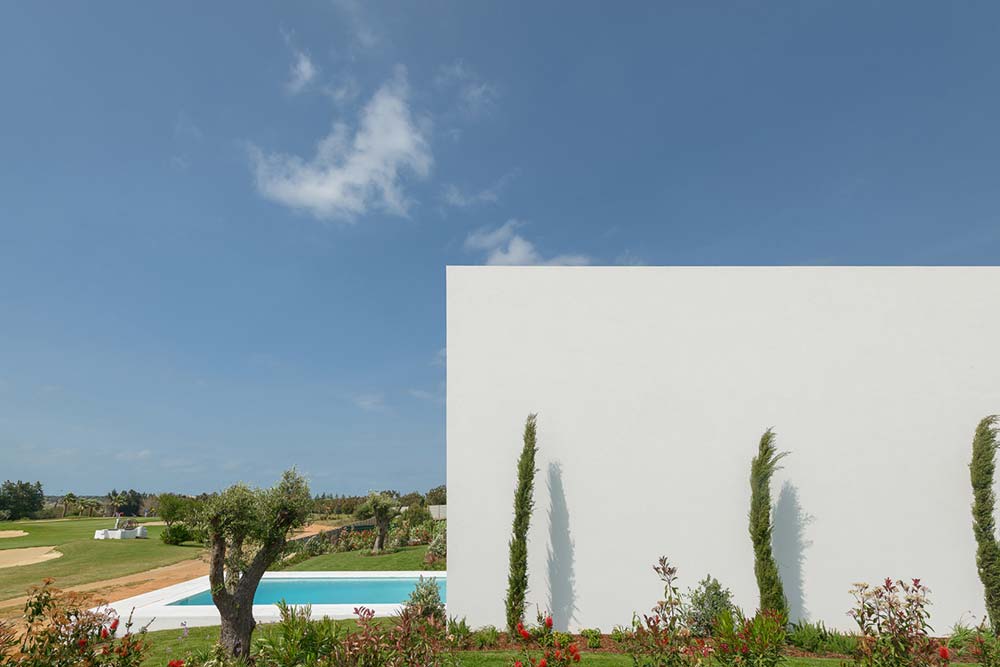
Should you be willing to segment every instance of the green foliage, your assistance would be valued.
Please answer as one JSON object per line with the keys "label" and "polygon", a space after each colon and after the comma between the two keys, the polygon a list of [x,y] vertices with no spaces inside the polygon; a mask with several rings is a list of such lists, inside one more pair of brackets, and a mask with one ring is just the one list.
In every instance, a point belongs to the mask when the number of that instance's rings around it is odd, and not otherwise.
{"label": "green foliage", "polygon": [[195,540],[195,534],[191,527],[182,523],[173,523],[175,524],[165,526],[160,534],[160,538],[166,545],[177,545]]}
{"label": "green foliage", "polygon": [[425,501],[427,505],[447,505],[447,499],[446,486],[444,485],[432,488],[425,494]]}
{"label": "green foliage", "polygon": [[811,653],[849,655],[853,654],[857,648],[857,638],[852,635],[829,629],[821,622],[816,623],[801,621],[791,625],[788,632],[787,642],[791,645]]}
{"label": "green foliage", "polygon": [[930,665],[946,665],[950,659],[950,651],[929,635],[929,604],[928,589],[917,579],[908,582],[886,579],[880,586],[873,586],[863,583],[856,584],[851,592],[856,602],[850,614],[859,627],[858,647],[854,656],[854,663],[859,667],[926,667]]}
{"label": "green foliage", "polygon": [[712,636],[716,620],[720,614],[727,612],[731,614],[735,612],[735,607],[732,601],[732,592],[727,588],[723,588],[719,581],[710,575],[706,575],[696,588],[688,591],[686,609],[688,626],[693,634],[700,637],[708,637]]}
{"label": "green foliage", "polygon": [[43,585],[32,589],[25,604],[19,632],[13,632],[12,626],[0,625],[0,667],[141,667],[148,648],[145,627],[134,631],[131,618],[122,623],[116,613],[105,605],[92,607],[93,602],[78,593],[67,593],[51,587],[51,580],[47,580]]}
{"label": "green foliage", "polygon": [[477,630],[473,635],[473,641],[475,646],[479,649],[489,649],[497,647],[500,641],[500,632],[495,626],[489,625]]}
{"label": "green foliage", "polygon": [[430,619],[442,623],[446,621],[445,606],[440,597],[440,589],[435,578],[421,577],[403,607],[403,613],[409,615],[415,615],[425,619]]}
{"label": "green foliage", "polygon": [[197,512],[197,502],[195,499],[171,493],[165,493],[158,496],[156,512],[158,516],[169,526],[177,522],[187,521],[193,518]]}
{"label": "green foliage", "polygon": [[775,434],[769,428],[761,437],[757,456],[752,460],[750,477],[751,497],[749,517],[749,530],[753,546],[755,559],[754,569],[760,596],[760,608],[778,611],[787,617],[788,609],[776,562],[772,552],[772,534],[770,482],[774,472],[779,468],[777,464],[788,452],[777,452],[775,445]]}
{"label": "green foliage", "polygon": [[474,634],[465,617],[459,619],[452,617],[448,620],[447,627],[448,639],[453,646],[461,648],[468,648],[472,643]]}
{"label": "green foliage", "polygon": [[393,495],[386,493],[378,493],[372,492],[364,503],[356,511],[356,517],[361,518],[372,518],[375,523],[375,538],[372,553],[379,553],[387,547],[387,539],[391,521],[398,514],[399,508],[398,500]]}
{"label": "green foliage", "polygon": [[982,667],[1000,667],[1000,640],[992,630],[984,625],[976,629],[967,639],[961,647]]}
{"label": "green foliage", "polygon": [[257,664],[272,667],[297,667],[319,664],[332,653],[342,640],[343,634],[339,625],[329,619],[311,620],[311,605],[295,607],[281,601],[277,604],[280,614],[280,620],[271,631],[263,635],[254,645],[253,654]]}
{"label": "green foliage", "polygon": [[585,638],[587,643],[587,647],[593,649],[597,649],[601,647],[602,635],[601,630],[597,628],[593,628],[591,629],[582,629],[580,632],[581,636]]}
{"label": "green foliage", "polygon": [[784,660],[783,649],[786,642],[787,617],[781,612],[770,609],[757,611],[753,617],[747,618],[738,611],[736,615],[724,611],[718,618],[715,625],[715,659],[725,667],[774,667]]}
{"label": "green foliage", "polygon": [[40,482],[32,483],[20,480],[16,481],[6,480],[0,487],[0,510],[4,510],[11,521],[30,517],[35,513],[41,511],[44,505],[44,493]]}
{"label": "green foliage", "polygon": [[518,476],[514,499],[514,515],[511,539],[509,543],[509,568],[507,592],[505,602],[508,631],[513,635],[516,631],[517,625],[523,621],[528,583],[527,554],[527,536],[534,504],[533,493],[535,472],[535,459],[537,451],[536,440],[536,414],[529,414],[526,420],[523,437],[523,445],[518,464]]}
{"label": "green foliage", "polygon": [[986,609],[995,634],[1000,633],[1000,545],[996,537],[994,480],[997,445],[996,425],[998,416],[987,416],[979,422],[973,440],[971,461],[969,465],[973,497],[972,513],[973,517],[973,529],[977,545],[977,569],[984,591]]}

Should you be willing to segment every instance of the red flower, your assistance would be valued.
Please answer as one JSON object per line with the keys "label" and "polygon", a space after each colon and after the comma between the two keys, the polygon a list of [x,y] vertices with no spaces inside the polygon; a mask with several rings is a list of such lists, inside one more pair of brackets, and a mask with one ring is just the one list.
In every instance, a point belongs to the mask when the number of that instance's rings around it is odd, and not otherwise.
{"label": "red flower", "polygon": [[545,620],[545,626],[550,629],[553,627],[553,620],[551,616],[547,616]]}
{"label": "red flower", "polygon": [[184,667],[184,662],[185,661],[177,659],[179,660],[172,660],[168,663],[168,667]]}
{"label": "red flower", "polygon": [[515,661],[514,666],[515,667],[523,667],[523,663],[519,661]]}
{"label": "red flower", "polygon": [[116,630],[119,624],[119,618],[114,618],[110,625],[110,630],[115,631]]}
{"label": "red flower", "polygon": [[109,635],[109,631],[106,627],[102,627],[101,630],[100,635],[102,639],[107,639]]}
{"label": "red flower", "polygon": [[84,648],[87,644],[87,639],[85,638],[80,638],[77,643],[80,648]]}
{"label": "red flower", "polygon": [[580,662],[581,658],[581,655],[578,653],[574,653],[573,656],[573,660],[576,662]]}
{"label": "red flower", "polygon": [[547,661],[543,658],[538,662],[537,667],[547,667]]}
{"label": "red flower", "polygon": [[521,637],[525,639],[531,639],[531,634],[524,628],[523,623],[518,622],[517,626],[517,630]]}
{"label": "red flower", "polygon": [[950,660],[950,651],[946,646],[942,645],[938,649],[938,653],[941,659],[946,661]]}

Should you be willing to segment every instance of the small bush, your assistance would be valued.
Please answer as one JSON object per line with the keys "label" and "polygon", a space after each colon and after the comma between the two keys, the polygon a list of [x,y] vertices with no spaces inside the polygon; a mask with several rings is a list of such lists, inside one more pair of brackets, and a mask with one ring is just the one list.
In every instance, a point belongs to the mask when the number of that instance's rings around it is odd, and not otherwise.
{"label": "small bush", "polygon": [[908,582],[887,580],[875,587],[863,583],[855,585],[852,591],[856,606],[849,612],[861,631],[853,662],[860,667],[923,667],[928,665],[947,664],[951,657],[950,650],[929,636],[928,611],[928,589],[917,579]]}
{"label": "small bush", "polygon": [[981,667],[1000,667],[1000,639],[993,633],[992,628],[984,623],[967,639],[964,649],[972,658],[980,663]]}
{"label": "small bush", "polygon": [[629,629],[623,626],[615,626],[610,634],[610,637],[613,642],[620,645],[626,642],[630,633]]}
{"label": "small bush", "polygon": [[435,579],[431,578],[425,579],[422,575],[403,608],[403,615],[415,615],[425,619],[430,619],[439,622],[443,625],[446,621],[445,606],[441,600],[439,588]]}
{"label": "small bush", "polygon": [[447,630],[449,642],[459,648],[467,648],[471,643],[473,635],[472,629],[468,624],[465,617],[458,619],[453,617],[448,620]]}
{"label": "small bush", "polygon": [[[525,665],[546,665],[550,667],[566,667],[581,660],[579,649],[570,636],[553,630],[553,622],[552,617],[539,611],[537,616],[539,624],[534,628],[526,627],[521,621],[516,624],[513,638],[520,641],[523,661],[515,661]],[[532,652],[539,652],[540,656],[537,660]]]}
{"label": "small bush", "polygon": [[712,637],[716,620],[722,613],[734,614],[735,610],[732,600],[732,592],[727,588],[723,588],[719,581],[708,574],[698,585],[695,589],[688,591],[686,608],[688,617],[687,622],[692,633],[699,637]]}
{"label": "small bush", "polygon": [[591,629],[584,629],[579,633],[586,639],[588,648],[596,649],[601,647],[602,634],[600,629],[596,628]]}
{"label": "small bush", "polygon": [[844,655],[852,655],[857,647],[857,639],[852,635],[833,630],[829,630],[822,622],[814,623],[802,621],[791,625],[788,632],[787,640],[790,645],[812,653],[830,653]]}
{"label": "small bush", "polygon": [[195,533],[187,524],[181,523],[176,523],[164,527],[160,534],[160,538],[165,544],[172,545],[179,545],[183,543],[195,540]]}
{"label": "small bush", "polygon": [[281,601],[277,604],[280,614],[280,621],[254,643],[253,653],[259,665],[266,665],[270,667],[296,667],[319,664],[321,659],[333,652],[342,640],[343,634],[338,628],[337,624],[327,619],[311,621],[311,605],[296,607]]}
{"label": "small bush", "polygon": [[785,659],[782,652],[786,641],[786,619],[782,613],[774,610],[762,610],[749,619],[739,613],[735,615],[725,612],[718,617],[716,624],[716,634],[714,640],[714,654],[718,662],[727,667],[774,667]]}
{"label": "small bush", "polygon": [[490,625],[479,629],[473,635],[473,639],[475,646],[479,649],[487,649],[494,648],[499,645],[500,637],[500,631],[494,626]]}

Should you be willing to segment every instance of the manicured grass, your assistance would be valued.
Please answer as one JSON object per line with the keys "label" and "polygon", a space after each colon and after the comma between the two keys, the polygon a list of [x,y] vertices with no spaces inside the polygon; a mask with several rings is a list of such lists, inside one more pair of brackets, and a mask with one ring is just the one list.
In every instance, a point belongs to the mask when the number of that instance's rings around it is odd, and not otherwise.
{"label": "manicured grass", "polygon": [[315,557],[287,568],[290,571],[419,571],[427,568],[423,561],[428,546],[416,546],[414,547],[405,547],[398,551],[381,555],[371,555],[367,550],[327,554]]}
{"label": "manicured grass", "polygon": [[158,539],[162,526],[148,526],[149,539],[140,540],[93,540],[93,533],[97,528],[112,528],[115,520],[106,518],[61,520],[57,521],[38,521],[0,522],[0,530],[24,530],[30,534],[22,537],[0,539],[0,550],[36,546],[54,546],[62,553],[62,557],[35,564],[0,569],[0,601],[24,595],[27,588],[40,583],[45,578],[54,578],[56,587],[65,587],[99,581],[144,571],[197,557],[203,550],[200,545],[169,546]]}

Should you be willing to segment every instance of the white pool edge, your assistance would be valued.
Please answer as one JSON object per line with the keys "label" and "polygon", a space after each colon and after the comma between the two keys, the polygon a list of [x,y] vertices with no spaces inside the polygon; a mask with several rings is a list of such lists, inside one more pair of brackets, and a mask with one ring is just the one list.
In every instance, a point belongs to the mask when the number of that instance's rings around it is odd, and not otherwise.
{"label": "white pool edge", "polygon": [[[187,605],[169,606],[173,603],[209,589],[209,576],[203,576],[194,579],[107,604],[124,620],[131,614],[134,630],[145,626],[150,630],[177,629],[183,627],[211,626],[221,624],[219,613],[214,605]],[[294,572],[282,571],[265,573],[263,580],[285,579],[414,578],[421,577],[447,580],[446,571],[322,571]],[[388,616],[401,612],[402,604],[368,604],[361,601],[351,604],[312,604],[312,618],[344,619],[355,618],[354,608],[363,606],[373,610],[377,616]],[[277,605],[253,605],[253,615],[258,624],[280,621],[280,614]]]}

